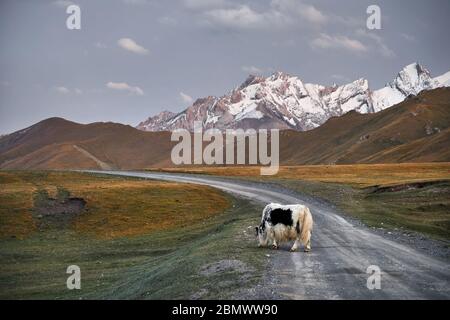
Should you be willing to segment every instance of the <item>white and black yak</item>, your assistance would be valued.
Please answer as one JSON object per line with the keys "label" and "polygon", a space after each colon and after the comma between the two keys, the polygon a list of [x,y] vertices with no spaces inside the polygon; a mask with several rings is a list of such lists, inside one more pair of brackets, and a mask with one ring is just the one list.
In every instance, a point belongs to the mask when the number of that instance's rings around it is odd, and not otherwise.
{"label": "white and black yak", "polygon": [[284,205],[273,203],[266,205],[263,211],[260,226],[256,228],[256,233],[259,242],[259,246],[267,246],[271,244],[276,250],[281,242],[294,241],[291,251],[297,251],[300,242],[305,246],[305,252],[311,251],[311,238],[313,226],[313,221],[311,213],[308,207],[299,204],[293,205]]}

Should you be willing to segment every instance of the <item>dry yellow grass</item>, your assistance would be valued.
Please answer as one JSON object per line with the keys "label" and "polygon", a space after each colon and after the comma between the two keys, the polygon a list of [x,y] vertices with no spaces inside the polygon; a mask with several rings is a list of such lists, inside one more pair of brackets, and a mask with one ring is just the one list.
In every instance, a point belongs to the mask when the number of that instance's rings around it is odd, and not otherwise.
{"label": "dry yellow grass", "polygon": [[[440,239],[450,239],[449,228],[450,163],[406,163],[404,164],[378,164],[332,165],[286,166],[281,167],[278,174],[273,176],[260,176],[259,167],[198,167],[167,169],[159,169],[164,171],[177,172],[184,172],[225,176],[234,176],[238,178],[267,181],[274,182],[314,198],[323,200],[333,204],[343,212],[360,219],[369,226],[394,229],[403,228],[428,235]],[[380,186],[399,185],[427,181],[438,181],[419,188],[399,188],[394,192],[373,192],[379,188],[365,188],[373,186]]]}
{"label": "dry yellow grass", "polygon": [[[450,162],[444,162],[442,163],[413,163],[391,164],[366,164],[344,165],[317,165],[295,166],[282,166],[276,176],[261,176],[261,178],[277,178],[316,181],[325,182],[344,183],[362,187],[377,185],[389,185],[423,181],[438,180],[445,180],[450,179]],[[157,169],[160,171],[207,174],[225,176],[252,177],[260,177],[260,172],[259,167],[253,166],[232,166],[228,167],[189,167],[169,168]]]}
{"label": "dry yellow grass", "polygon": [[96,184],[85,187],[67,186],[69,190],[73,190],[74,194],[82,197],[87,201],[89,209],[93,213],[79,217],[75,223],[74,229],[81,233],[87,233],[99,238],[113,238],[136,235],[186,226],[198,223],[216,214],[223,212],[228,207],[228,201],[220,192],[208,187],[165,182],[135,181],[123,181],[121,182],[110,182],[106,185]]}
{"label": "dry yellow grass", "polygon": [[88,210],[76,218],[71,227],[77,232],[98,238],[107,239],[129,236],[134,236],[151,232],[181,227],[198,223],[224,211],[229,205],[228,199],[220,192],[208,187],[177,183],[107,177],[98,177],[82,173],[52,172],[33,172],[0,172],[0,237],[12,237],[24,238],[36,229],[32,216],[33,200],[34,191],[46,189],[51,196],[55,195],[57,187],[62,187],[70,192],[73,197],[80,197],[86,200]]}

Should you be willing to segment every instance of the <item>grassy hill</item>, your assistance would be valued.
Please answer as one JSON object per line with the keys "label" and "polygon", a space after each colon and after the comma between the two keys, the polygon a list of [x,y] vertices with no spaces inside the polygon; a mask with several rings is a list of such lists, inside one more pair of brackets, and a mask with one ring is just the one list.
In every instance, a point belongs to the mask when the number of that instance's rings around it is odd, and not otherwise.
{"label": "grassy hill", "polygon": [[63,169],[102,168],[101,162],[112,168],[140,168],[148,166],[170,165],[170,154],[171,146],[169,132],[156,133],[139,131],[130,126],[113,123],[94,123],[85,125],[72,122],[59,118],[51,118],[40,122],[26,129],[19,131],[0,139],[0,169]]}
{"label": "grassy hill", "polygon": [[298,132],[286,131],[281,136],[281,155],[282,163],[289,165],[304,164],[318,164],[383,163],[450,161],[450,154],[448,146],[450,142],[450,87],[424,92],[415,97],[410,98],[395,106],[374,114],[362,114],[352,111],[340,117],[332,118],[319,128],[305,132]]}
{"label": "grassy hill", "polygon": [[[280,160],[283,165],[375,163],[432,162],[450,162],[450,88],[440,88],[430,91],[426,91],[395,106],[374,114],[362,114],[352,111],[342,116],[329,119],[325,124],[311,131],[303,132],[288,130],[280,132]],[[49,118],[30,127],[0,138],[0,169],[63,169],[72,168],[135,169],[173,166],[169,155],[174,144],[170,140],[170,132],[142,132],[130,126],[113,123],[94,123],[85,125],[72,122],[59,118]]]}

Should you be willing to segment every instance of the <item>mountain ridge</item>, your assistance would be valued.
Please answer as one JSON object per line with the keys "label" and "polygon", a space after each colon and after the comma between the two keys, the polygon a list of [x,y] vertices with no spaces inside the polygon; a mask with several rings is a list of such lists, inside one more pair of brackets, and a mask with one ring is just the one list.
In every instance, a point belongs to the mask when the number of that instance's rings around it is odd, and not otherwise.
{"label": "mountain ridge", "polygon": [[[399,104],[376,113],[363,114],[353,110],[341,116],[332,117],[319,127],[307,131],[287,130],[280,131],[280,161],[282,165],[326,164],[381,163],[414,162],[450,162],[450,87],[421,91],[418,96],[411,96]],[[50,118],[6,136],[0,138],[0,169],[99,169],[103,168],[124,169],[138,169],[168,167],[174,166],[171,160],[171,151],[176,142],[171,142],[171,132],[145,132],[123,124],[98,122],[90,124],[80,124],[59,118]]]}
{"label": "mountain ridge", "polygon": [[372,91],[367,79],[361,78],[349,83],[342,85],[325,86],[316,84],[304,83],[300,78],[281,72],[277,72],[266,78],[261,76],[251,75],[240,85],[221,97],[209,96],[195,100],[193,104],[179,113],[164,111],[140,123],[136,128],[145,131],[163,131],[184,128],[192,131],[194,121],[201,121],[204,128],[233,129],[239,128],[270,129],[274,128],[306,131],[318,127],[331,117],[342,115],[351,110],[355,110],[361,113],[371,113],[378,112],[399,103],[411,95],[416,95],[422,91],[450,85],[450,71],[438,77],[432,78],[430,72],[418,63],[413,63],[406,66],[398,73],[396,78],[383,88]]}

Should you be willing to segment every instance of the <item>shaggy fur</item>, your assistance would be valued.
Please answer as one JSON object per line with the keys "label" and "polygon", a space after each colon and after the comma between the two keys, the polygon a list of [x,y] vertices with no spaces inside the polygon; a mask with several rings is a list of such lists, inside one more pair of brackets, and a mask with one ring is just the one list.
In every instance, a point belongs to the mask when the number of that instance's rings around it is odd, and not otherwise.
{"label": "shaggy fur", "polygon": [[278,244],[285,242],[294,240],[294,243],[290,251],[296,251],[301,242],[305,247],[305,251],[311,251],[311,239],[313,227],[313,219],[309,208],[303,205],[284,205],[271,203],[264,208],[262,215],[260,226],[255,229],[258,237],[259,246],[266,246],[272,243],[273,248],[278,248]]}

